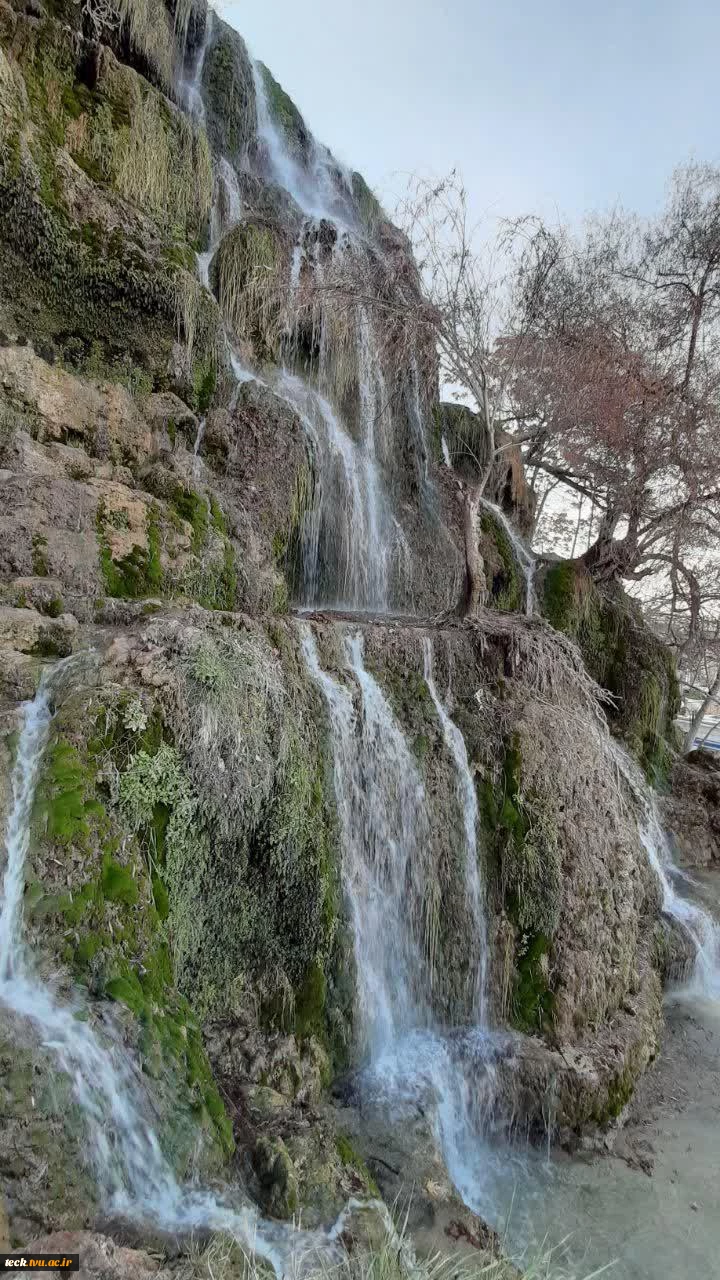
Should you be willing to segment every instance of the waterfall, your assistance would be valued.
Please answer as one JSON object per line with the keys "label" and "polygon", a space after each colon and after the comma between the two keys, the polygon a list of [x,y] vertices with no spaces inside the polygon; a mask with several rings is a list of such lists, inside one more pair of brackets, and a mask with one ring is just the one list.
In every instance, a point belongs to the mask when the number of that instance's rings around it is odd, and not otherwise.
{"label": "waterfall", "polygon": [[526,616],[532,617],[535,607],[535,588],[534,581],[536,566],[535,558],[522,540],[510,521],[500,507],[486,498],[482,498],[481,502],[483,506],[501,525],[511,543],[516,561],[525,579],[525,594]]}
{"label": "waterfall", "polygon": [[283,133],[276,123],[269,105],[265,71],[261,63],[253,61],[252,65],[257,111],[257,135],[265,154],[271,180],[290,194],[303,213],[311,218],[326,219],[343,226],[352,217],[350,204],[351,184],[347,173],[326,148],[318,143],[307,130],[307,154],[301,159],[290,153]]}
{"label": "waterfall", "polygon": [[[387,608],[392,574],[399,583],[406,577],[407,544],[402,530],[393,517],[379,479],[373,456],[350,437],[329,401],[296,374],[283,370],[272,381],[273,390],[299,417],[310,446],[314,472],[314,488],[311,504],[303,516],[302,599],[303,605],[332,604],[336,607],[369,608],[381,613]],[[323,572],[331,578],[331,585],[324,581]]]}
{"label": "waterfall", "polygon": [[[298,415],[306,436],[313,467],[312,502],[302,514],[301,543],[300,602],[309,608],[322,603],[337,607],[385,612],[392,600],[406,600],[411,576],[411,555],[408,541],[393,509],[381,476],[376,440],[385,459],[392,454],[392,417],[377,339],[367,313],[359,311],[354,339],[357,358],[361,440],[354,439],[331,400],[336,389],[328,365],[326,336],[320,324],[318,390],[300,373],[284,367],[267,380],[273,392]],[[323,219],[332,222],[336,235],[331,257],[337,262],[346,251],[364,254],[367,248],[349,225],[356,221],[349,213],[352,187],[348,173],[309,135],[309,152],[303,162],[290,152],[282,130],[276,125],[269,107],[265,75],[260,64],[253,63],[259,137],[274,182],[290,194],[306,215],[290,261],[289,312],[296,302],[304,260],[322,278],[318,230]],[[210,289],[210,266],[221,240],[244,215],[236,171],[225,157],[216,161],[208,249],[196,256],[200,281]],[[227,356],[237,385],[256,377],[240,360],[226,331]],[[192,91],[200,97],[204,46],[196,62]],[[287,354],[293,354],[293,324],[290,316],[287,337]],[[196,456],[202,442],[204,426],[201,422],[195,442]],[[307,258],[306,244],[312,245],[312,259]]]}
{"label": "waterfall", "polygon": [[696,962],[690,981],[683,986],[684,993],[697,995],[720,1001],[720,925],[702,907],[680,894],[674,884],[682,875],[674,862],[668,841],[658,811],[655,794],[648,785],[639,766],[617,742],[611,739],[611,749],[619,771],[632,793],[640,813],[638,824],[639,835],[649,861],[661,884],[664,912],[678,923],[683,931],[691,938],[696,951]]}
{"label": "waterfall", "polygon": [[[432,1007],[435,912],[428,801],[415,761],[384,694],[364,663],[361,635],[344,637],[345,680],[339,680],[322,669],[314,635],[308,624],[300,624],[301,646],[306,666],[326,701],[333,747],[335,792],[341,831],[343,883],[352,921],[357,977],[357,1007],[361,1042],[368,1062],[362,1077],[368,1098],[387,1106],[393,1123],[401,1123],[404,1111],[426,1114],[451,1177],[463,1196],[482,1203],[486,1174],[498,1161],[484,1138],[492,1124],[497,1093],[494,1058],[499,1042],[484,1027],[485,933],[475,831],[474,788],[460,732],[433,697],[456,768],[465,825],[466,879],[477,917],[481,954],[475,1012],[479,1026],[451,1031],[438,1025]],[[347,679],[353,680],[358,692],[354,694]]]}
{"label": "waterfall", "polygon": [[254,1254],[271,1265],[279,1277],[316,1270],[319,1260],[332,1267],[341,1257],[336,1230],[311,1232],[263,1220],[249,1203],[237,1205],[199,1186],[183,1187],[177,1181],[149,1121],[140,1072],[135,1068],[121,1035],[107,1015],[96,1029],[93,1008],[80,1019],[78,1003],[64,1003],[58,994],[35,973],[22,939],[22,903],[30,838],[30,818],[44,751],[49,738],[53,698],[76,659],[71,658],[44,672],[35,699],[23,705],[23,720],[12,777],[12,802],[5,833],[6,857],[0,925],[0,1004],[34,1029],[41,1043],[72,1082],[74,1096],[84,1119],[87,1152],[105,1209],[169,1231],[189,1232],[206,1229],[228,1233],[248,1254]]}
{"label": "waterfall", "polygon": [[333,746],[335,792],[341,831],[344,885],[352,916],[358,990],[358,1016],[362,1044],[372,1060],[377,1058],[410,1029],[429,1025],[432,964],[427,938],[428,909],[431,904],[428,857],[430,831],[425,792],[414,759],[381,689],[364,665],[361,635],[346,637],[343,646],[347,673],[353,677],[360,695],[357,711],[350,688],[325,672],[321,666],[314,635],[307,625],[301,627],[301,648],[310,675],[321,690],[328,709]]}
{"label": "waterfall", "polygon": [[206,12],[206,18],[202,44],[197,52],[192,69],[191,79],[184,78],[178,87],[178,97],[187,112],[196,120],[199,125],[204,126],[206,118],[205,107],[202,94],[202,77],[206,55],[212,32],[214,20],[214,11],[208,6]]}
{"label": "waterfall", "polygon": [[465,838],[465,875],[467,894],[479,950],[479,963],[473,979],[473,1014],[479,1026],[484,1029],[487,1024],[487,1003],[488,949],[484,891],[478,861],[477,832],[479,815],[475,783],[470,769],[465,741],[460,730],[450,717],[439,696],[433,677],[433,654],[432,639],[426,636],[423,640],[424,678],[442,727],[444,740],[455,764],[458,794],[462,807]]}

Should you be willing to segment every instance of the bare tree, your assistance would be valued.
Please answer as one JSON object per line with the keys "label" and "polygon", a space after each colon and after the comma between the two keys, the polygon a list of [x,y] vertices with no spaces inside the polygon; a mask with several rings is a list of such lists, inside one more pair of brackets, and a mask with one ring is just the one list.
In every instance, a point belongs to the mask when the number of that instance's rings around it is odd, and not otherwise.
{"label": "bare tree", "polygon": [[501,334],[513,334],[514,352],[519,353],[535,319],[535,310],[558,257],[559,245],[553,234],[530,218],[501,226],[490,242],[481,242],[479,227],[470,222],[467,193],[456,172],[437,182],[415,177],[397,211],[398,220],[411,241],[429,305],[421,318],[439,354],[441,382],[454,388],[476,411],[462,444],[464,453],[476,464],[472,482],[457,478],[463,505],[464,546],[467,574],[467,614],[474,615],[488,590],[479,543],[479,510],[497,455],[507,446],[498,436],[507,421],[507,386],[516,361],[506,359],[497,342]]}
{"label": "bare tree", "polygon": [[671,624],[680,612],[684,645],[698,635],[717,594],[703,583],[716,552],[720,530],[720,402],[720,170],[691,165],[675,174],[668,209],[656,223],[646,226],[620,214],[592,225],[581,243],[562,236],[562,251],[534,301],[532,329],[519,344],[512,333],[500,341],[512,370],[508,385],[528,463],[583,500],[589,499],[602,515],[592,543],[582,554],[587,567],[599,581],[620,577],[639,586],[655,578],[663,583]]}

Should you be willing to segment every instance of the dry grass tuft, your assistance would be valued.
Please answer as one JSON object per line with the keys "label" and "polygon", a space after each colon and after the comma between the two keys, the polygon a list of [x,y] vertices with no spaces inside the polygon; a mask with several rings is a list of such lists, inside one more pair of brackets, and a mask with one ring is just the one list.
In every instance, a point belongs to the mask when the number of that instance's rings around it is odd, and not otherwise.
{"label": "dry grass tuft", "polygon": [[171,91],[174,80],[176,49],[174,33],[169,13],[162,0],[117,0],[121,22],[129,37],[132,45],[143,57],[167,90]]}
{"label": "dry grass tuft", "polygon": [[[418,1260],[404,1230],[396,1231],[386,1210],[388,1220],[385,1241],[370,1248],[356,1248],[336,1265],[318,1258],[314,1266],[305,1259],[300,1259],[297,1274],[304,1280],[595,1280],[612,1274],[613,1263],[589,1274],[581,1274],[560,1259],[566,1251],[567,1239],[554,1247],[544,1242],[517,1261],[517,1265],[504,1258],[471,1260],[465,1256],[437,1253]],[[178,1280],[275,1280],[274,1274],[267,1264],[247,1256],[236,1242],[226,1236],[215,1236],[207,1246],[193,1250],[185,1265],[178,1274]]]}
{"label": "dry grass tuft", "polygon": [[184,343],[189,363],[199,358],[205,368],[217,371],[222,368],[225,350],[225,340],[219,312],[214,300],[197,278],[189,272],[181,269],[175,275],[174,282],[176,321],[179,340]]}
{"label": "dry grass tuft", "polygon": [[282,338],[289,285],[289,246],[279,231],[267,225],[247,223],[236,227],[222,242],[216,260],[216,289],[219,302],[227,322],[237,335],[249,339],[260,358],[277,355]]}
{"label": "dry grass tuft", "polygon": [[105,141],[110,153],[103,157],[110,171],[113,184],[122,195],[143,209],[151,211],[166,225],[194,232],[202,226],[211,209],[213,186],[212,162],[207,137],[186,115],[172,108],[153,89],[144,89],[136,78],[127,83],[131,90],[129,107],[130,119],[129,125],[112,131]]}

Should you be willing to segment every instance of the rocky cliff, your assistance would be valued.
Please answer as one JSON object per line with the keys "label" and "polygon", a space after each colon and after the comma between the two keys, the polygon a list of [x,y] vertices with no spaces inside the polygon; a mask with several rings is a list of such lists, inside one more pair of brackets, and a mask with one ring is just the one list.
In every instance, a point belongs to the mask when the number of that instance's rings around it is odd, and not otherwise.
{"label": "rocky cliff", "polygon": [[[417,945],[432,958],[427,1017],[442,1028],[468,1025],[478,948],[461,856],[467,840],[453,756],[428,687],[423,640],[430,643],[437,687],[464,740],[479,813],[476,836],[488,930],[490,1021],[506,1030],[498,1117],[540,1132],[548,1118],[567,1136],[618,1115],[657,1044],[663,947],[659,885],[639,837],[637,799],[623,775],[593,680],[614,696],[609,718],[651,775],[667,766],[674,672],[625,601],[601,599],[565,565],[547,567],[539,591],[546,618],[525,618],[525,583],[504,523],[488,509],[482,532],[490,582],[489,607],[473,625],[457,617],[464,577],[456,480],[441,459],[458,411],[438,404],[436,359],[353,291],[358,272],[386,299],[420,296],[421,284],[407,244],[365,185],[316,142],[291,99],[230,28],[199,4],[0,3],[0,689],[2,696],[2,809],[7,813],[22,699],[33,697],[43,665],[75,652],[88,654],[60,695],[35,799],[24,902],[27,937],[41,972],[82,990],[92,1022],[117,1026],[141,1074],[161,1144],[179,1175],[239,1179],[271,1216],[327,1223],[351,1196],[376,1194],[374,1179],[328,1103],[328,1089],[361,1063],[356,964],[330,710],[308,668],[295,608],[304,605],[323,664],[361,715],[361,692],[347,665],[345,641],[360,632],[365,665],[385,697],[428,802],[427,881]],[[83,1120],[67,1086],[25,1028],[17,1052],[9,1014],[2,1031],[0,1171],[15,1243],[56,1227],[88,1227],[104,1209],[79,1157]],[[508,449],[488,496],[521,531],[532,508],[519,457]]]}

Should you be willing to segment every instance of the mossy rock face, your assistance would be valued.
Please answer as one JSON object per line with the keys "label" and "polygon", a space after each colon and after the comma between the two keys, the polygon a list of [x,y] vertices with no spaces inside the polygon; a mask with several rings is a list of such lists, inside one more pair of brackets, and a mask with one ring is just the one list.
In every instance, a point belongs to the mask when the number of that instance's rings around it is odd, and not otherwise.
{"label": "mossy rock face", "polygon": [[534,1034],[549,1030],[552,1024],[554,997],[551,987],[551,957],[552,939],[559,921],[563,892],[558,835],[552,806],[545,797],[523,786],[521,739],[515,734],[506,747],[500,786],[482,785],[480,810],[493,865],[493,878],[505,912],[514,929],[514,953],[513,982],[509,1011],[513,1025],[523,1032]]}
{"label": "mossy rock face", "polygon": [[639,761],[652,784],[659,785],[665,780],[676,744],[675,718],[679,709],[679,687],[672,653],[649,629],[644,622],[638,605],[628,597],[619,585],[600,591],[579,561],[564,561],[549,565],[543,572],[539,594],[543,613],[553,625],[577,642],[591,676],[614,697],[606,711],[613,727]]}
{"label": "mossy rock face", "polygon": [[[16,151],[0,144],[0,235],[4,245],[0,273],[5,307],[12,307],[16,322],[30,335],[46,338],[51,333],[61,349],[67,344],[71,363],[75,354],[80,364],[94,343],[103,354],[103,362],[110,366],[123,357],[120,348],[122,334],[137,363],[158,371],[167,364],[174,335],[175,305],[171,280],[151,265],[119,235],[88,245],[60,205],[48,206],[39,190],[37,165],[20,142]],[[156,325],[154,345],[147,342],[147,334],[154,321]],[[58,172],[51,161],[47,171],[49,180]],[[167,342],[163,358],[163,335]]]}
{"label": "mossy rock face", "polygon": [[352,189],[355,202],[360,214],[361,220],[368,230],[373,231],[382,222],[387,220],[383,209],[379,201],[360,172],[353,172],[351,176]]}
{"label": "mossy rock face", "polygon": [[[189,374],[190,383],[206,378],[217,330],[202,312],[211,301],[194,278],[194,249],[205,228],[212,197],[212,174],[208,142],[188,118],[132,69],[119,63],[107,47],[93,43],[53,18],[31,19],[22,14],[18,19],[10,59],[4,58],[0,155],[0,318],[3,326],[43,342],[54,358],[94,375],[127,379],[133,390],[163,389],[176,375],[182,392],[190,398],[173,355],[178,332],[198,338],[193,359],[203,372]],[[183,279],[190,269],[196,286],[192,300]]]}
{"label": "mossy rock face", "polygon": [[74,693],[59,708],[41,772],[33,817],[32,869],[25,897],[25,915],[31,943],[69,968],[91,995],[115,1002],[128,1021],[128,1035],[153,1086],[162,1147],[180,1174],[187,1174],[196,1161],[199,1136],[204,1140],[200,1163],[205,1170],[218,1169],[233,1149],[232,1128],[214,1081],[195,1016],[174,982],[170,937],[166,925],[163,843],[172,808],[165,812],[158,802],[146,827],[129,821],[136,795],[140,761],[151,761],[177,802],[190,788],[171,749],[163,740],[162,721],[149,703],[115,689],[92,694]]}
{"label": "mossy rock face", "polygon": [[259,628],[240,635],[228,629],[197,635],[179,632],[165,643],[169,665],[179,683],[178,693],[189,791],[183,793],[171,774],[159,789],[152,759],[137,758],[135,770],[140,799],[130,817],[134,826],[148,825],[160,805],[172,810],[163,835],[163,879],[168,891],[168,923],[178,983],[204,1019],[225,1019],[243,1006],[252,990],[266,1024],[297,1033],[300,1039],[318,1035],[338,1063],[344,1052],[342,1037],[338,1039],[337,985],[341,956],[339,865],[332,800],[332,767],[325,735],[318,728],[318,706],[296,651],[294,633],[278,627],[274,637],[282,646],[282,657]]}
{"label": "mossy rock face", "polygon": [[481,518],[481,531],[480,546],[484,561],[489,594],[487,604],[502,611],[515,612],[524,612],[526,587],[524,577],[519,568],[511,542],[500,521],[491,514],[484,513]]}
{"label": "mossy rock face", "polygon": [[96,529],[100,570],[107,595],[113,598],[135,600],[157,597],[183,597],[197,602],[207,609],[232,610],[237,605],[238,575],[235,549],[226,532],[227,524],[222,509],[216,499],[197,492],[161,470],[146,477],[146,483],[165,495],[165,502],[150,503],[143,512],[143,527],[135,529],[132,537],[138,537],[129,550],[114,550],[113,531],[123,514],[122,509],[108,509],[102,501],[97,508]]}
{"label": "mossy rock face", "polygon": [[312,137],[298,109],[289,96],[264,64],[260,63],[259,68],[263,79],[269,110],[275,125],[281,130],[288,150],[300,161],[308,160],[312,145]]}
{"label": "mossy rock face", "polygon": [[208,133],[214,152],[236,162],[242,160],[255,137],[257,124],[254,79],[250,58],[244,42],[239,34],[215,16],[213,23],[211,40],[205,54],[202,73],[202,83]]}

